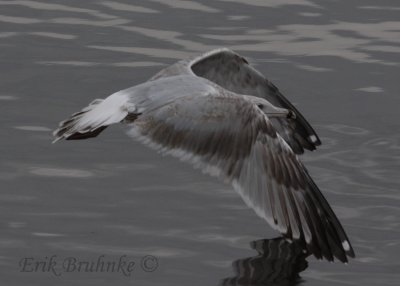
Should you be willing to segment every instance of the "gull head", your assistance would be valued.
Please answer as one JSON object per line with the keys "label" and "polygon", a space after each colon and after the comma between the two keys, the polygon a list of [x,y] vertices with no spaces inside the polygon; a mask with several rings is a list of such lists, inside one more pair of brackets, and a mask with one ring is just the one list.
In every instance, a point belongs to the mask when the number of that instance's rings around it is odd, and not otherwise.
{"label": "gull head", "polygon": [[279,117],[283,117],[293,119],[295,119],[296,116],[294,112],[290,110],[276,107],[266,100],[262,98],[251,96],[249,96],[252,103],[256,105],[260,110],[270,118]]}

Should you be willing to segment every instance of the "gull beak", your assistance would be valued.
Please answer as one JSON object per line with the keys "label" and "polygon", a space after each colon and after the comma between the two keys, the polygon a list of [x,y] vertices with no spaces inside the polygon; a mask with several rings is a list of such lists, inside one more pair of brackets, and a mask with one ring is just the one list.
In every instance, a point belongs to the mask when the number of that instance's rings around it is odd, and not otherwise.
{"label": "gull beak", "polygon": [[287,109],[277,108],[275,108],[275,110],[266,113],[269,118],[283,118],[294,119],[296,118],[296,114],[292,111]]}

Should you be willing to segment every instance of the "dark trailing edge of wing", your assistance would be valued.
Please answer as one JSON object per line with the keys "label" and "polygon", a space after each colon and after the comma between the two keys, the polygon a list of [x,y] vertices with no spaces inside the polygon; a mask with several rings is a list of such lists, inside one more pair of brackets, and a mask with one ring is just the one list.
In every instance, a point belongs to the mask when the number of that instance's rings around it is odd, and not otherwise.
{"label": "dark trailing edge of wing", "polygon": [[66,140],[78,140],[91,138],[96,137],[105,129],[109,126],[102,126],[92,131],[84,132],[85,133],[77,132],[75,133],[66,138]]}

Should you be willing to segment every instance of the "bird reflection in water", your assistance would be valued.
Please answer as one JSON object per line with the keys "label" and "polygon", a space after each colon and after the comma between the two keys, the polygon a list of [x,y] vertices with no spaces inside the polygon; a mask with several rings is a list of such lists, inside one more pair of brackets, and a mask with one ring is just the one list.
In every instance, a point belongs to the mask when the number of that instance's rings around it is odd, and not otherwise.
{"label": "bird reflection in water", "polygon": [[235,277],[227,278],[221,280],[220,285],[225,286],[242,285],[240,286],[261,285],[271,285],[282,286],[297,285],[302,282],[299,273],[307,268],[308,265],[306,259],[308,255],[298,243],[294,242],[290,242],[280,237],[272,239],[264,239],[251,242],[251,247],[258,252],[257,256],[240,259],[233,262],[233,269],[235,273]]}

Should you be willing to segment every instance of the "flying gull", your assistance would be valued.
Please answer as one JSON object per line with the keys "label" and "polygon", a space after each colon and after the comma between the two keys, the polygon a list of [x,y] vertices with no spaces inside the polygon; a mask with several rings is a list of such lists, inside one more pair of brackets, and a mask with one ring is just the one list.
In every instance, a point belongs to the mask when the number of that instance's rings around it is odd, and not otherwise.
{"label": "flying gull", "polygon": [[307,252],[320,259],[348,261],[348,257],[354,257],[354,252],[344,230],[335,214],[298,157],[305,149],[314,151],[321,142],[314,130],[302,115],[279,91],[276,87],[259,72],[248,64],[248,60],[226,48],[212,51],[191,59],[180,61],[162,70],[148,81],[141,84],[115,93],[104,99],[96,99],[86,107],[61,123],[58,129],[54,131],[55,142],[62,139],[71,140],[95,137],[109,125],[122,122],[129,126],[129,135],[164,154],[170,154],[190,163],[207,173],[218,177],[231,184],[250,207],[289,240],[299,241]]}

